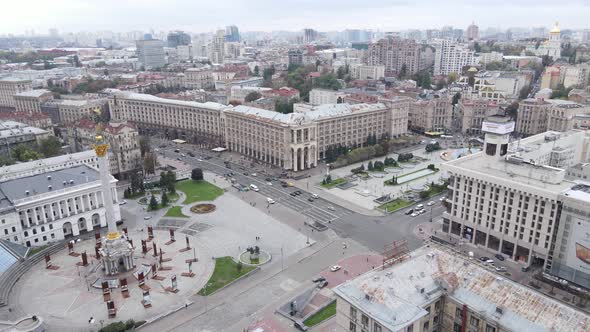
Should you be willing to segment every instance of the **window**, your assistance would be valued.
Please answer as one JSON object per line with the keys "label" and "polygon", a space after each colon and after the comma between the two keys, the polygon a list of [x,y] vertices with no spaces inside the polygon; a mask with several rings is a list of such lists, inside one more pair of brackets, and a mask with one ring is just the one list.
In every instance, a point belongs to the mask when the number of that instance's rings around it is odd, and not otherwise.
{"label": "window", "polygon": [[368,316],[367,316],[363,314],[362,313],[361,319],[361,323],[363,327],[367,327],[368,325],[368,320],[369,322]]}
{"label": "window", "polygon": [[406,332],[413,332],[413,325],[411,325],[406,328]]}
{"label": "window", "polygon": [[351,306],[350,309],[350,316],[351,320],[356,321],[357,311],[354,307]]}
{"label": "window", "polygon": [[429,321],[425,321],[427,322],[424,322],[423,327],[423,331],[424,331],[426,332],[429,328]]}
{"label": "window", "polygon": [[9,233],[8,229],[4,229],[5,236],[6,235],[10,234]]}
{"label": "window", "polygon": [[461,308],[456,308],[456,311],[455,318],[460,318],[462,316],[462,312]]}
{"label": "window", "polygon": [[461,325],[457,323],[454,323],[453,330],[455,332],[461,332]]}
{"label": "window", "polygon": [[434,316],[433,320],[433,324],[435,325],[438,324],[439,320],[439,316],[437,315],[438,316]]}
{"label": "window", "polygon": [[486,326],[486,332],[496,332],[496,328],[492,326],[488,326],[490,325]]}
{"label": "window", "polygon": [[382,332],[382,328],[378,323],[374,323],[373,331],[376,332]]}
{"label": "window", "polygon": [[476,317],[471,317],[470,320],[470,325],[474,327],[478,327],[479,323],[479,319],[475,318]]}
{"label": "window", "polygon": [[436,302],[435,305],[435,311],[439,311],[441,306],[441,302],[440,300]]}
{"label": "window", "polygon": [[350,322],[349,331],[354,332],[356,332],[356,324],[354,322]]}

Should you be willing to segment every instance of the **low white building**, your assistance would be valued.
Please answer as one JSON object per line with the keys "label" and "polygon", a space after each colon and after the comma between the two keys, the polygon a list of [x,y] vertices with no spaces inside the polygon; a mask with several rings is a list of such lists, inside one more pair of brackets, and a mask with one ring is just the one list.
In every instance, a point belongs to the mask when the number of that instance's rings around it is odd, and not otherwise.
{"label": "low white building", "polygon": [[[98,170],[90,166],[83,164],[52,171],[48,171],[34,175],[18,177],[0,183],[0,236],[4,239],[31,247],[44,245],[50,242],[58,241],[71,236],[77,236],[82,233],[91,231],[95,228],[106,226],[104,197]],[[121,219],[116,189],[116,180],[111,178],[111,189],[115,204],[113,214],[117,221]]]}
{"label": "low white building", "polygon": [[344,98],[348,95],[345,93],[337,90],[321,89],[315,88],[310,91],[309,96],[309,101],[311,105],[335,104],[342,103],[344,102]]}
{"label": "low white building", "polygon": [[350,65],[350,69],[351,77],[354,79],[364,80],[368,80],[372,79],[374,80],[383,78],[385,75],[385,66],[373,66],[360,64]]}

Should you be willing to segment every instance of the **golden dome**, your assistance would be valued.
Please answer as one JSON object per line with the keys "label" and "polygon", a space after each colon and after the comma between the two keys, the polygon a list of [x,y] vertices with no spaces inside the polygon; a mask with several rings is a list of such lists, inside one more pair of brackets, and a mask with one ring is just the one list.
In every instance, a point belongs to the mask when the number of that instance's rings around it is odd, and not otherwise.
{"label": "golden dome", "polygon": [[552,28],[554,29],[551,29],[550,33],[560,33],[559,22],[556,22],[554,27]]}

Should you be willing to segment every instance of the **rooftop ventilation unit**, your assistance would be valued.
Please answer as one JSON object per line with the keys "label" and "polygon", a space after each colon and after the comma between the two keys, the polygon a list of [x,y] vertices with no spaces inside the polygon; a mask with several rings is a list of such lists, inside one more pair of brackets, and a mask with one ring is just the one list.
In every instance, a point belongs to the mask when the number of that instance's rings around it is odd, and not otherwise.
{"label": "rooftop ventilation unit", "polygon": [[74,180],[72,178],[69,182],[70,184],[74,184]]}
{"label": "rooftop ventilation unit", "polygon": [[365,294],[365,298],[367,301],[371,301],[372,300],[372,296],[368,294]]}
{"label": "rooftop ventilation unit", "polygon": [[52,179],[51,175],[48,175],[47,178],[48,182],[49,181]]}
{"label": "rooftop ventilation unit", "polygon": [[27,189],[25,192],[26,197],[27,195],[28,197],[30,193]]}
{"label": "rooftop ventilation unit", "polygon": [[52,189],[52,185],[49,185],[48,188],[49,191],[53,190]]}

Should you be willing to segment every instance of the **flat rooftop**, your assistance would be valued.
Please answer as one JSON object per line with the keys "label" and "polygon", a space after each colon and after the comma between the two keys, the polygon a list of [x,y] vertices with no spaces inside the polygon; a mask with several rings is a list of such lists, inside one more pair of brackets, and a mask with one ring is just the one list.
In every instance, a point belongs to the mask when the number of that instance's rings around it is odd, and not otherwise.
{"label": "flat rooftop", "polygon": [[476,178],[487,179],[493,182],[509,186],[515,183],[549,193],[556,194],[568,189],[576,183],[565,179],[565,169],[549,166],[552,153],[557,154],[569,151],[574,155],[569,166],[573,166],[580,161],[582,146],[585,136],[585,131],[574,131],[564,132],[547,132],[510,142],[506,156],[512,156],[514,161],[518,160],[522,162],[510,162],[503,158],[499,159],[489,157],[482,151],[441,164],[443,169],[455,173],[468,174]]}
{"label": "flat rooftop", "polygon": [[[363,311],[368,313],[388,329],[396,331],[427,314],[424,306],[435,301],[443,295],[467,306],[470,310],[475,311],[490,321],[496,321],[504,330],[524,332],[553,331],[588,331],[590,327],[590,316],[552,299],[534,290],[501,277],[448,250],[431,247],[422,247],[409,254],[411,258],[383,270],[379,269],[371,271],[355,279],[334,288],[334,292]],[[501,308],[502,314],[497,313],[496,308]]]}
{"label": "flat rooftop", "polygon": [[[74,167],[44,173],[10,180],[0,183],[0,191],[11,203],[16,200],[47,193],[75,186],[86,183],[91,183],[99,180],[99,171],[86,165],[79,165]],[[49,187],[51,184],[51,190]]]}
{"label": "flat rooftop", "polygon": [[15,96],[24,97],[32,97],[37,98],[43,96],[44,94],[51,93],[51,91],[44,89],[33,89],[35,90],[30,90],[21,92],[16,94]]}
{"label": "flat rooftop", "polygon": [[168,99],[162,98],[147,94],[143,94],[130,92],[122,92],[109,91],[110,93],[114,93],[117,98],[132,100],[142,101],[175,105],[193,107],[202,108],[206,109],[219,111],[228,107],[218,103],[210,102],[200,103],[200,102],[177,100],[173,99]]}

